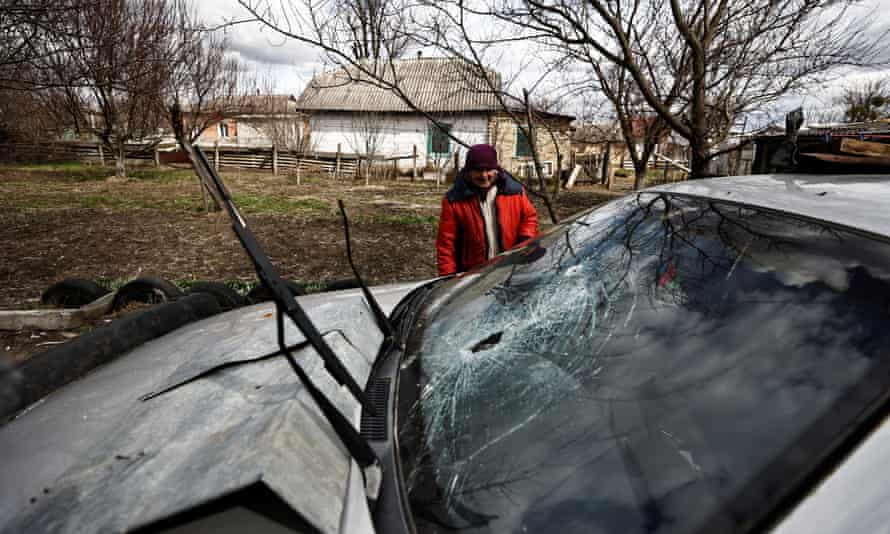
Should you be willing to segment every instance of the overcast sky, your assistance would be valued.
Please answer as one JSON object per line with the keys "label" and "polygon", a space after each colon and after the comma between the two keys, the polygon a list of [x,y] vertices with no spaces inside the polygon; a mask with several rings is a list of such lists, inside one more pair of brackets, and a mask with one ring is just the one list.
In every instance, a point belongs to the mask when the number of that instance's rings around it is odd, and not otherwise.
{"label": "overcast sky", "polygon": [[[227,29],[231,49],[241,58],[248,69],[255,71],[261,80],[268,80],[260,83],[262,89],[271,85],[276,92],[299,95],[314,73],[324,67],[317,50],[285,38],[253,23],[234,26]],[[884,73],[864,72],[848,72],[840,74],[828,87],[813,88],[805,94],[791,95],[786,100],[785,108],[801,105],[805,108],[815,108],[822,109],[831,107],[834,99],[840,92],[842,86],[859,80],[889,75],[889,70]],[[216,24],[226,21],[248,18],[249,14],[234,0],[195,0],[199,13],[208,24]],[[860,13],[871,13],[877,30],[890,27],[890,0],[864,0]],[[503,64],[494,66],[508,77],[515,72],[523,71],[528,78],[522,85],[530,85],[535,77],[535,68],[521,67],[508,59]],[[890,41],[887,48],[890,58]]]}

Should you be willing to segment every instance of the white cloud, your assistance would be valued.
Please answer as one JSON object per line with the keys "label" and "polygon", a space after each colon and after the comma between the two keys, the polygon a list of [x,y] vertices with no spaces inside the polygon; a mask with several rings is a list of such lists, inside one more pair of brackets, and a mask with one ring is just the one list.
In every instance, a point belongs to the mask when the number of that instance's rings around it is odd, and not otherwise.
{"label": "white cloud", "polygon": [[259,80],[270,78],[275,91],[299,95],[314,72],[320,68],[319,52],[310,46],[285,37],[255,22],[228,24],[249,19],[251,15],[234,0],[220,0],[211,2],[207,0],[195,3],[198,13],[206,24],[213,26],[220,26],[228,40],[230,50],[242,60],[246,71],[255,72]]}

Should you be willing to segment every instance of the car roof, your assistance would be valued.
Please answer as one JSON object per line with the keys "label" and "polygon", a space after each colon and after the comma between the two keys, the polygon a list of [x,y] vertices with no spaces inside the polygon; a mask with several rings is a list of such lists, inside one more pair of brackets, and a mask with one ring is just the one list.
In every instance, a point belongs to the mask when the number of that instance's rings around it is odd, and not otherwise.
{"label": "car roof", "polygon": [[881,235],[890,238],[890,219],[887,215],[887,208],[890,204],[890,178],[882,175],[833,175],[771,174],[694,180],[656,186],[645,190],[649,192],[660,192],[715,199],[751,205],[795,214]]}

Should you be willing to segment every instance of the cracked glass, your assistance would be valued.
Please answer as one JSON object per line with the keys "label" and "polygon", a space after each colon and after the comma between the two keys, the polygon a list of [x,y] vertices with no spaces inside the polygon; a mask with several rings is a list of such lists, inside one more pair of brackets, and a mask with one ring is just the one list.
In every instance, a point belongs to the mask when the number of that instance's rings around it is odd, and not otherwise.
{"label": "cracked glass", "polygon": [[569,221],[524,248],[496,258],[486,267],[439,288],[414,332],[403,368],[416,368],[416,400],[400,417],[400,452],[414,520],[420,532],[580,532],[589,533],[742,531],[772,508],[793,481],[813,470],[855,420],[883,399],[890,365],[890,329],[886,328],[890,303],[890,245],[882,240],[820,222],[736,204],[657,194],[639,194],[619,200]]}

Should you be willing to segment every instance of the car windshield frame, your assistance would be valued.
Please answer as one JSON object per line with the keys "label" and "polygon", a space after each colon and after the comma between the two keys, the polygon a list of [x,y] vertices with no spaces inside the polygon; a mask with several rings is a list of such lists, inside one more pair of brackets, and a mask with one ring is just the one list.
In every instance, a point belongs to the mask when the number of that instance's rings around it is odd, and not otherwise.
{"label": "car windshield frame", "polygon": [[[697,523],[694,531],[730,530],[744,532],[770,524],[815,481],[819,479],[882,418],[890,401],[890,358],[882,357],[861,377],[851,384],[817,417],[803,428],[795,440],[782,448],[748,480],[738,486],[720,509]],[[443,491],[428,480],[417,483],[412,472],[428,453],[424,451],[427,430],[412,411],[417,409],[417,400],[424,397],[425,371],[421,369],[425,339],[445,311],[454,316],[457,302],[464,298],[468,314],[480,312],[467,303],[473,300],[467,294],[483,286],[487,292],[503,283],[504,277],[495,283],[493,272],[508,269],[520,271],[541,260],[542,255],[552,254],[551,247],[562,240],[570,241],[569,234],[578,227],[585,230],[619,215],[620,210],[634,203],[641,208],[659,201],[669,205],[716,204],[806,225],[813,225],[878,244],[885,258],[889,258],[890,241],[887,237],[799,215],[737,202],[710,199],[686,194],[644,192],[612,202],[602,207],[582,213],[535,240],[530,245],[498,257],[483,268],[459,277],[437,289],[420,312],[407,343],[403,383],[400,394],[412,401],[402,400],[398,415],[399,446],[406,486],[413,495],[419,486],[426,485],[426,491]],[[501,342],[500,335],[493,334],[479,340],[475,346],[469,348],[471,352],[484,351]],[[464,512],[484,523],[488,510],[470,510]],[[831,419],[847,421],[841,425],[829,424]],[[486,532],[467,527],[468,532]]]}

